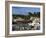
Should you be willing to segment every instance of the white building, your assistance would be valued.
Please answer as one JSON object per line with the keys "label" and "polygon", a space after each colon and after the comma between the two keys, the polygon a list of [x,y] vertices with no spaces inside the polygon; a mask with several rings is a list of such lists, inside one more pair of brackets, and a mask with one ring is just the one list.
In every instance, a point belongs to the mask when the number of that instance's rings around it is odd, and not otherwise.
{"label": "white building", "polygon": [[23,21],[25,19],[23,19],[19,17],[20,18],[14,19],[14,22],[19,21]]}

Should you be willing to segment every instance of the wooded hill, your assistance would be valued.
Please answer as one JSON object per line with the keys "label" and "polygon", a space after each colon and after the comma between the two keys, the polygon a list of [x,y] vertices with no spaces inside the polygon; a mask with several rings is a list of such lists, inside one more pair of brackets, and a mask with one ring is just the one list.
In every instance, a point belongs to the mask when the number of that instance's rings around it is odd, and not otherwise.
{"label": "wooded hill", "polygon": [[20,15],[12,14],[13,18],[16,19],[20,17],[21,18],[26,19],[30,19],[32,17],[39,17],[40,19],[40,12],[36,12],[38,13],[34,12],[34,13],[28,12],[28,15]]}

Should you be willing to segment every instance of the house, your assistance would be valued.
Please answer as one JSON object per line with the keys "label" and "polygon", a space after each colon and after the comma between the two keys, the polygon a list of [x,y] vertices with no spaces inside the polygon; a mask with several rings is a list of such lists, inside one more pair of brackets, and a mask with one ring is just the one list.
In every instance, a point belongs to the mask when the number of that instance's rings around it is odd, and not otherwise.
{"label": "house", "polygon": [[[31,26],[36,26],[37,25],[38,26],[40,22],[40,18],[34,17],[36,18],[32,17],[29,19],[33,21],[31,22],[33,23],[30,22],[29,24],[28,22],[29,26],[33,25]],[[32,19],[33,19],[34,20],[32,20]]]}
{"label": "house", "polygon": [[14,19],[14,22],[18,21],[22,21],[25,20],[19,17],[18,19]]}

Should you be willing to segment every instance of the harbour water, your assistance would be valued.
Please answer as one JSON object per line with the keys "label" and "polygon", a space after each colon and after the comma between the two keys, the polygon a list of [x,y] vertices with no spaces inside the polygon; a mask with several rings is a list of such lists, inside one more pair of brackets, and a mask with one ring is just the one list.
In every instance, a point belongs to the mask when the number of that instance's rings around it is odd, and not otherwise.
{"label": "harbour water", "polygon": [[40,30],[40,24],[35,24],[34,26],[30,25],[27,23],[28,24],[19,23],[17,24],[12,24],[12,31],[19,31],[30,30]]}

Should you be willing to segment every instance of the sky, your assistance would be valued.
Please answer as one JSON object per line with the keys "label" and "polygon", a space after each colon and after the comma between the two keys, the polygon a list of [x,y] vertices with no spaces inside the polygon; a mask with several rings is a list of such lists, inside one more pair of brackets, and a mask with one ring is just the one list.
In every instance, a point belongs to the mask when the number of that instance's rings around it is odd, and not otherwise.
{"label": "sky", "polygon": [[17,14],[24,15],[28,15],[28,12],[34,13],[34,12],[38,13],[36,12],[40,12],[40,8],[32,7],[12,7],[12,14]]}

